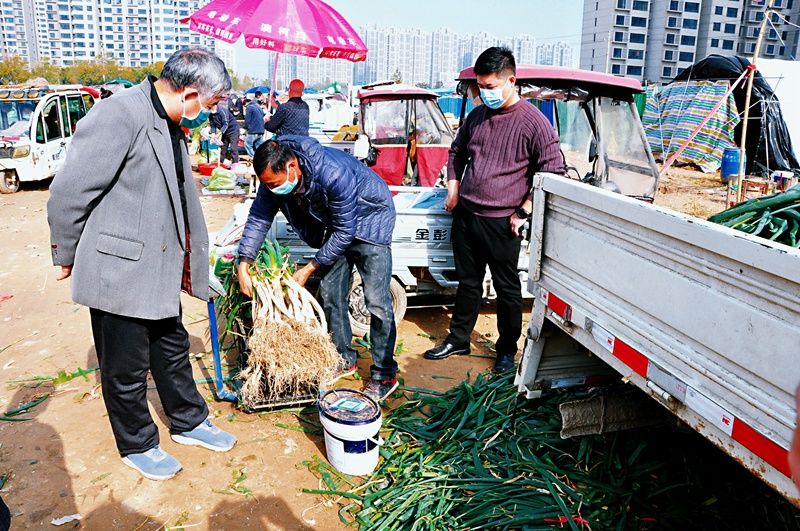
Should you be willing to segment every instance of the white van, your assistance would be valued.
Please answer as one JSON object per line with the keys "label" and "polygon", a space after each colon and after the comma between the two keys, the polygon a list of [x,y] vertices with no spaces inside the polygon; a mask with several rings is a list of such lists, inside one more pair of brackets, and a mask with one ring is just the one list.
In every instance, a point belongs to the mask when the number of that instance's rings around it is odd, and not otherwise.
{"label": "white van", "polygon": [[0,193],[14,193],[18,191],[21,182],[42,180],[53,176],[63,164],[68,146],[77,123],[94,106],[94,98],[90,93],[76,88],[10,88],[0,87],[0,173]]}

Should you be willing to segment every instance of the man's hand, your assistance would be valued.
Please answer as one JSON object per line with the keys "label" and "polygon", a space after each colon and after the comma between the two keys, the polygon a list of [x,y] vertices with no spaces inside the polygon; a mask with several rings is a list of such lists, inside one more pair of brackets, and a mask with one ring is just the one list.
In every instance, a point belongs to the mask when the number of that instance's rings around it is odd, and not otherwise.
{"label": "man's hand", "polygon": [[520,231],[525,224],[527,220],[518,217],[516,213],[515,213],[510,216],[511,227],[512,233],[516,236],[520,236]]}
{"label": "man's hand", "polygon": [[71,265],[66,266],[62,265],[61,268],[61,272],[59,276],[58,276],[56,280],[59,281],[63,280],[71,276],[71,271],[72,273],[73,266]]}
{"label": "man's hand", "polygon": [[246,296],[252,298],[253,294],[253,286],[251,277],[249,273],[249,269],[250,263],[242,261],[239,265],[237,274],[238,276],[240,291]]}
{"label": "man's hand", "polygon": [[445,202],[445,211],[452,212],[458,204],[459,200],[460,181],[454,179],[448,181],[448,191],[447,196]]}
{"label": "man's hand", "polygon": [[318,268],[313,260],[308,264],[294,273],[293,278],[300,286],[304,286],[311,274]]}

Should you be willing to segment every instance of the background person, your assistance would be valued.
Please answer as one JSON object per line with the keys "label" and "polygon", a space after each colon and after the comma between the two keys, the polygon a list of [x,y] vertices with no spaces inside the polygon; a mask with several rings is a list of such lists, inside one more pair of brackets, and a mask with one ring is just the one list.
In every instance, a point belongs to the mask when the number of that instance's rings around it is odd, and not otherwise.
{"label": "background person", "polygon": [[180,463],[160,448],[158,430],[148,409],[146,376],[151,373],[175,443],[198,445],[217,451],[228,451],[237,441],[208,422],[208,408],[195,383],[188,357],[189,336],[182,323],[180,291],[208,301],[208,235],[181,126],[192,129],[204,123],[211,107],[231,88],[231,80],[222,61],[210,52],[188,48],[171,55],[157,80],[153,75],[139,85],[97,103],[98,108],[79,122],[64,164],[50,188],[48,208],[53,263],[62,267],[58,280],[72,276],[72,298],[76,303],[88,306],[101,377],[102,393],[116,443],[124,462],[151,480],[165,480],[182,471]]}
{"label": "background person", "polygon": [[236,120],[244,120],[244,105],[242,99],[242,97],[235,93],[232,93],[229,98],[229,110]]}
{"label": "background person", "polygon": [[371,317],[370,332],[372,358],[371,379],[364,391],[378,401],[384,399],[397,388],[397,365],[394,355],[396,329],[390,287],[392,267],[391,242],[395,221],[394,203],[387,185],[377,174],[353,157],[337,149],[321,146],[315,139],[299,136],[288,136],[268,141],[255,152],[254,169],[262,185],[252,206],[239,245],[240,263],[238,273],[241,292],[252,297],[252,283],[249,273],[250,264],[255,258],[278,211],[282,211],[298,235],[310,246],[319,249],[312,261],[295,273],[294,279],[303,286],[311,274],[318,270],[322,278],[318,293],[324,310],[332,340],[343,359],[341,377],[356,372],[357,353],[352,346],[352,331],[349,318],[348,294],[353,266],[361,274],[366,305]]}
{"label": "background person", "polygon": [[238,163],[239,159],[238,146],[240,131],[239,125],[236,119],[230,111],[221,104],[211,106],[211,113],[209,117],[210,130],[212,135],[212,141],[216,141],[220,147],[220,162],[224,162],[228,148],[231,147],[231,159],[232,163]]}
{"label": "background person", "polygon": [[265,118],[264,113],[261,107],[263,96],[262,92],[258,91],[254,94],[255,100],[249,102],[245,108],[245,128],[247,132],[245,143],[245,148],[248,155],[252,158],[257,148],[261,145],[265,131]]}
{"label": "background person", "polygon": [[301,80],[297,79],[290,82],[288,92],[289,100],[279,106],[274,115],[270,118],[266,124],[266,130],[274,133],[278,136],[292,135],[309,136],[309,120],[310,112],[308,104],[301,99],[304,91],[304,85]]}
{"label": "background person", "polygon": [[495,372],[502,373],[513,367],[522,325],[522,293],[517,264],[522,236],[520,232],[532,210],[531,194],[533,174],[538,172],[565,173],[564,164],[560,153],[558,138],[552,125],[532,103],[520,98],[515,89],[515,59],[508,48],[493,47],[483,51],[476,61],[474,69],[483,104],[471,111],[452,144],[448,164],[448,192],[445,202],[446,210],[453,212],[452,240],[456,270],[459,282],[448,336],[442,344],[427,351],[423,357],[436,360],[470,352],[469,339],[479,314],[485,271],[488,264],[497,296],[497,323],[499,336],[496,345]]}

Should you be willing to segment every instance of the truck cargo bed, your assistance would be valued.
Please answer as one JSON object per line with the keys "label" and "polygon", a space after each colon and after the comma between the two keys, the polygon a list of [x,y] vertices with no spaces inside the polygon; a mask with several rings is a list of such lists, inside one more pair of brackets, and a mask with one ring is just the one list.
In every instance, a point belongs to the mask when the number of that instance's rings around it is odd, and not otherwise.
{"label": "truck cargo bed", "polygon": [[793,393],[800,378],[800,251],[792,248],[556,176],[540,174],[535,182],[529,289],[536,299],[518,383],[521,390],[534,397],[541,387],[538,358],[548,360],[548,349],[538,344],[545,318],[661,403],[796,504],[800,498],[789,477],[788,454],[795,419]]}

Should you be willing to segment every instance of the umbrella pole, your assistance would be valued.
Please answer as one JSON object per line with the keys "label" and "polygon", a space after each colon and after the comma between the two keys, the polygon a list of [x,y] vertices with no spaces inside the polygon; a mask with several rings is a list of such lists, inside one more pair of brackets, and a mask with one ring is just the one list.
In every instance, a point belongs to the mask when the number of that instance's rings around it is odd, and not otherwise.
{"label": "umbrella pole", "polygon": [[756,43],[753,58],[751,65],[752,69],[747,83],[745,107],[744,111],[743,126],[741,138],[739,164],[739,169],[737,181],[736,200],[737,203],[742,201],[744,197],[742,189],[744,173],[746,147],[746,143],[752,88],[756,71],[755,65],[763,38],[763,34],[766,28],[767,21],[775,0],[770,0],[766,8],[762,21]]}
{"label": "umbrella pole", "polygon": [[272,78],[271,81],[269,108],[268,110],[271,115],[274,104],[275,100],[276,81],[278,62],[279,57],[280,53],[276,52]]}

